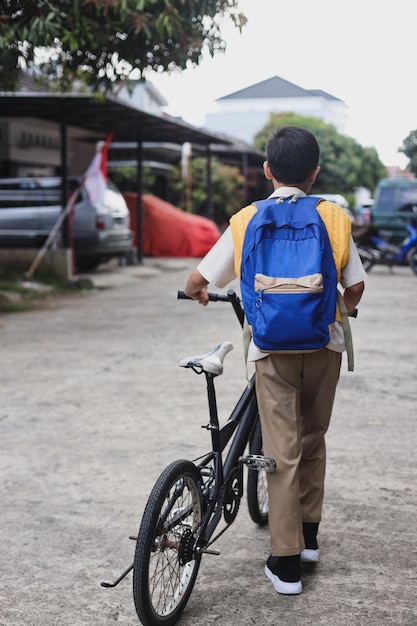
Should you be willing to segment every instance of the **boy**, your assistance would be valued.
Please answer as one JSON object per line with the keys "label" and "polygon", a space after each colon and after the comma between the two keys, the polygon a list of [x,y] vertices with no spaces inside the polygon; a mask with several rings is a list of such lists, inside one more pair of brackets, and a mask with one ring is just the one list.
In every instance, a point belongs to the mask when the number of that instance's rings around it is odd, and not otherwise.
{"label": "boy", "polygon": [[[277,464],[277,471],[268,474],[269,522],[271,541],[271,552],[264,571],[277,592],[283,594],[298,594],[302,592],[300,561],[317,562],[319,558],[317,535],[322,510],[326,459],[325,434],[329,425],[340,370],[342,354],[345,348],[343,328],[339,320],[330,326],[330,341],[325,348],[311,352],[287,354],[261,352],[252,341],[250,345],[248,359],[255,362],[256,388],[265,455],[274,458]],[[299,198],[308,194],[319,172],[319,146],[314,136],[306,129],[290,126],[279,129],[269,141],[264,169],[265,177],[272,182],[274,190],[270,198]],[[186,294],[204,305],[208,304],[207,285],[212,283],[221,288],[240,275],[241,255],[245,229],[257,208],[252,205],[243,209],[231,218],[230,226],[189,277],[184,289]],[[348,313],[353,313],[362,296],[366,275],[350,233],[351,227],[350,218],[336,205],[322,200],[316,207],[326,226],[332,248],[338,280],[344,289],[343,297]]]}

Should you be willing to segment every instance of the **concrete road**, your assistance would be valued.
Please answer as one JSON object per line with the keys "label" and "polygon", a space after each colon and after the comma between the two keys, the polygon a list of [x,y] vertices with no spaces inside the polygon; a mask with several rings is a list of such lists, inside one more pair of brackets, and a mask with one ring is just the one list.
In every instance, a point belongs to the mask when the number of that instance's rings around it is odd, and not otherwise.
{"label": "concrete road", "polygon": [[[226,359],[224,375],[217,381],[220,417],[227,416],[245,383],[240,329],[227,305],[219,303],[204,308],[193,302],[176,301],[194,260],[147,260],[143,266],[128,267],[104,266],[92,276],[97,289],[90,293],[51,300],[41,311],[0,316],[1,401],[0,406],[0,626],[102,626],[139,624],[132,600],[131,575],[114,590],[100,588],[101,580],[112,580],[133,562],[134,542],[129,539],[137,530],[149,491],[163,467],[173,459],[196,457],[207,449],[208,433],[199,427],[207,422],[204,378],[176,366],[181,357],[207,351],[221,340],[231,340],[236,349]],[[221,557],[205,556],[194,590],[180,625],[265,626],[417,626],[416,516],[417,512],[416,410],[417,278],[407,269],[373,268],[357,320],[352,321],[356,356],[356,372],[348,373],[345,359],[332,423],[328,436],[328,473],[324,515],[320,531],[321,561],[316,568],[303,570],[304,593],[297,597],[278,596],[262,572],[269,549],[267,529],[259,529],[250,521],[245,502],[234,525],[218,543]]]}

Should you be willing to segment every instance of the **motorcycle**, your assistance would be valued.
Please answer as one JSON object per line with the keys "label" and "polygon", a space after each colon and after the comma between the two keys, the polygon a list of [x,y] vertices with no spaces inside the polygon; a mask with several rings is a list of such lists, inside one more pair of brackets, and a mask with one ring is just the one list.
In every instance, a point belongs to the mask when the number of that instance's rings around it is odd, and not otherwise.
{"label": "motorcycle", "polygon": [[369,272],[374,265],[386,265],[390,267],[391,271],[394,266],[405,266],[409,265],[414,273],[417,274],[417,218],[411,221],[407,226],[408,235],[400,245],[395,245],[383,238],[383,236],[372,223],[364,225],[358,225],[352,229],[352,233],[354,240],[365,270]]}

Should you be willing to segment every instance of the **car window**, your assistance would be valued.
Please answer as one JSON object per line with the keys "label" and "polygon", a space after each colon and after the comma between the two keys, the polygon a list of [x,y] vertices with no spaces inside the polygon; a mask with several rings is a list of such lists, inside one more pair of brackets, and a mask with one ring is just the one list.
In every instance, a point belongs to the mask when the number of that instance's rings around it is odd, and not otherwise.
{"label": "car window", "polygon": [[417,204],[417,188],[409,188],[407,189],[401,189],[399,195],[397,199],[397,204],[396,209],[399,211],[413,211],[413,207]]}
{"label": "car window", "polygon": [[378,208],[376,210],[389,212],[394,210],[395,202],[395,195],[396,189],[393,187],[382,187],[379,191],[377,202],[375,204],[374,208]]}
{"label": "car window", "polygon": [[0,208],[31,207],[54,206],[61,203],[60,198],[60,192],[53,190],[0,190]]}
{"label": "car window", "polygon": [[[62,206],[61,179],[28,180],[16,179],[0,180],[0,209],[5,208],[27,208],[31,207],[46,208],[53,206]],[[68,198],[78,185],[78,180],[71,177],[68,181]],[[81,201],[86,197],[83,189],[77,199],[77,203]]]}
{"label": "car window", "polygon": [[378,189],[376,200],[373,207],[373,211],[389,212],[400,211],[413,211],[413,207],[417,205],[417,187],[393,185],[389,185],[387,186],[382,186]]}

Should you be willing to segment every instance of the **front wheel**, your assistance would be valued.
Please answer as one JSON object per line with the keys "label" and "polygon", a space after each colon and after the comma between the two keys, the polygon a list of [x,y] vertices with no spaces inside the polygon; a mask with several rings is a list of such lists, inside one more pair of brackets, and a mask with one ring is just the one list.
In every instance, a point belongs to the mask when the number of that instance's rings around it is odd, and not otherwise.
{"label": "front wheel", "polygon": [[[269,507],[267,481],[266,471],[260,470],[248,469],[247,494],[247,498],[249,513],[252,521],[261,526],[265,526],[268,522]],[[250,454],[259,455],[263,455],[263,449],[261,429],[261,424],[258,418],[249,443],[249,450]]]}
{"label": "front wheel", "polygon": [[194,552],[194,534],[200,525],[202,514],[201,476],[197,467],[189,461],[181,460],[174,462],[163,471],[152,490],[145,509],[138,535],[133,566],[133,594],[136,611],[143,626],[172,626],[177,622],[187,603],[193,588],[200,565],[201,555]]}
{"label": "front wheel", "polygon": [[408,252],[407,259],[411,268],[413,272],[417,274],[417,247],[414,247]]}

